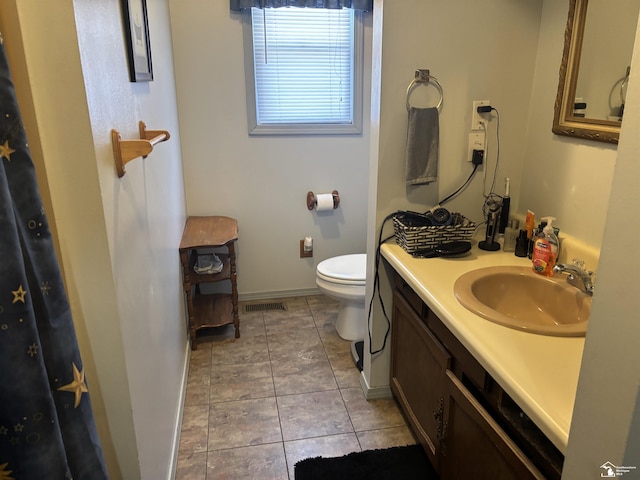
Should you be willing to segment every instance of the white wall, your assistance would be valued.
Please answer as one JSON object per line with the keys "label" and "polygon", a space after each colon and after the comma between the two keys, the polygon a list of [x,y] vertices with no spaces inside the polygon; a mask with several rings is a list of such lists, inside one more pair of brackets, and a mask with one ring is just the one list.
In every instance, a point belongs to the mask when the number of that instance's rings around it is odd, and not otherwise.
{"label": "white wall", "polygon": [[[332,256],[365,251],[368,176],[369,118],[370,62],[365,63],[364,113],[364,134],[354,136],[249,137],[247,127],[242,20],[242,14],[229,12],[229,3],[224,1],[198,0],[189,1],[171,0],[171,17],[188,215],[229,215],[239,221],[238,262],[238,290],[243,298],[315,291],[315,267],[319,261]],[[306,205],[306,192],[327,193],[337,189],[341,197],[340,207],[332,212],[308,212]],[[307,234],[314,237],[314,256],[310,259],[299,259],[299,243]],[[370,58],[371,14],[365,14],[365,58]]]}
{"label": "white wall", "polygon": [[640,469],[640,400],[638,389],[640,383],[638,339],[640,335],[638,286],[635,280],[640,269],[640,258],[634,253],[640,232],[640,223],[627,220],[633,217],[640,202],[637,183],[640,176],[640,166],[637,155],[640,145],[640,139],[637,134],[640,123],[640,36],[636,34],[635,48],[625,112],[606,220],[599,271],[586,340],[576,402],[563,474],[563,480],[578,480],[598,477],[598,472],[606,473],[598,467],[608,461],[618,466],[630,466],[636,468],[620,478],[637,477]]}
{"label": "white wall", "polygon": [[[512,192],[518,211],[523,212],[530,208],[538,217],[553,216],[558,219],[553,225],[560,227],[561,231],[570,234],[599,249],[603,232],[617,150],[615,145],[554,135],[551,130],[558,83],[558,75],[562,54],[568,6],[568,2],[545,0],[540,31],[540,40],[536,62],[536,72],[532,91],[528,136],[523,146],[524,168],[519,188]],[[586,265],[594,271],[598,265]]]}
{"label": "white wall", "polygon": [[[512,193],[519,193],[530,99],[540,24],[541,2],[515,2],[504,0],[471,3],[459,0],[445,3],[431,0],[407,0],[402,2],[378,1],[375,16],[383,13],[381,39],[377,30],[374,54],[381,57],[380,88],[380,115],[371,122],[380,128],[376,131],[378,157],[372,160],[375,177],[372,182],[376,204],[375,239],[369,239],[368,252],[372,254],[380,225],[385,216],[398,209],[424,211],[461,186],[473,170],[466,158],[473,100],[489,100],[500,113],[500,157],[497,175],[497,193],[504,193],[504,177],[512,178]],[[445,93],[440,118],[440,148],[439,181],[428,186],[405,187],[404,171],[407,118],[405,92],[416,68],[428,68],[441,84]],[[482,221],[483,190],[489,192],[496,161],[496,117],[489,124],[487,161],[465,192],[445,206],[460,212],[478,222]],[[365,377],[369,387],[374,389],[388,385],[388,348],[372,360],[365,358]],[[382,345],[387,323],[376,305],[373,326],[375,348]],[[411,97],[412,104],[433,105],[435,101],[435,90],[420,86]],[[385,294],[387,309],[390,316],[391,299],[388,290]],[[394,232],[389,222],[384,235]],[[381,286],[386,286],[390,282],[383,280]]]}
{"label": "white wall", "polygon": [[[39,147],[33,155],[49,188],[61,249],[61,261],[95,412],[111,478],[171,478],[181,409],[186,360],[188,355],[178,254],[177,249],[186,217],[167,1],[149,0],[150,31],[155,78],[152,83],[129,83],[119,0],[58,0],[54,2],[22,0],[2,3],[14,23],[5,43],[21,43],[21,48],[13,47],[18,67],[17,88],[27,111],[27,133]],[[115,172],[110,133],[112,128],[119,130],[124,139],[138,137],[138,120],[144,120],[150,128],[169,129],[172,140],[158,145],[146,160],[140,158],[128,164],[126,176],[119,180]]]}

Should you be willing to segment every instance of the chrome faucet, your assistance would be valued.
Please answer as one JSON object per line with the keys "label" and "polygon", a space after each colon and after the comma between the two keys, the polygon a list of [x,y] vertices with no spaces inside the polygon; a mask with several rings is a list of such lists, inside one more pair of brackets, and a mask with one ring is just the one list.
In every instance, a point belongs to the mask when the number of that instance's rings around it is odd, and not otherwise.
{"label": "chrome faucet", "polygon": [[567,274],[569,283],[579,288],[576,284],[576,280],[579,280],[582,285],[582,290],[589,295],[593,295],[594,289],[594,285],[592,276],[593,272],[591,271],[587,271],[583,268],[584,264],[583,262],[574,262],[574,264],[556,264],[553,268],[554,274],[562,273]]}

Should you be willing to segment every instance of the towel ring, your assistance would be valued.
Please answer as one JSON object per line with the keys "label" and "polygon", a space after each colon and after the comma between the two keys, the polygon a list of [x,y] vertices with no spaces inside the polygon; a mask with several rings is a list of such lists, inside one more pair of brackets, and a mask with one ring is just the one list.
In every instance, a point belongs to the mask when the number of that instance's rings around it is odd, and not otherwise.
{"label": "towel ring", "polygon": [[412,90],[417,86],[421,84],[432,84],[438,91],[440,95],[440,99],[436,107],[440,112],[443,101],[443,91],[442,87],[438,81],[435,77],[430,75],[429,70],[419,69],[415,71],[415,77],[408,86],[406,96],[406,107],[408,112],[411,107],[409,100]]}

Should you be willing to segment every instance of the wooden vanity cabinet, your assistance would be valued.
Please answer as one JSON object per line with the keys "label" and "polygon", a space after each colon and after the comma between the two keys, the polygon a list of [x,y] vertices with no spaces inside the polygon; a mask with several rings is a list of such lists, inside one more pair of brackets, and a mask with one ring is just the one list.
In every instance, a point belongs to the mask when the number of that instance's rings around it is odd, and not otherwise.
{"label": "wooden vanity cabinet", "polygon": [[434,468],[438,468],[443,425],[445,373],[450,364],[450,355],[427,328],[418,315],[409,305],[403,296],[396,292],[393,303],[392,330],[391,389],[405,412],[420,442],[425,449]]}
{"label": "wooden vanity cabinet", "polygon": [[444,426],[444,436],[440,476],[441,480],[454,479],[492,480],[496,479],[511,480],[533,480],[546,478],[533,464],[462,383],[449,369],[446,374]]}
{"label": "wooden vanity cabinet", "polygon": [[508,396],[444,324],[422,301],[400,276],[396,274],[393,301],[390,384],[393,393],[442,480],[495,480],[560,479],[562,456],[540,431],[531,436],[521,434],[526,430],[537,430]]}

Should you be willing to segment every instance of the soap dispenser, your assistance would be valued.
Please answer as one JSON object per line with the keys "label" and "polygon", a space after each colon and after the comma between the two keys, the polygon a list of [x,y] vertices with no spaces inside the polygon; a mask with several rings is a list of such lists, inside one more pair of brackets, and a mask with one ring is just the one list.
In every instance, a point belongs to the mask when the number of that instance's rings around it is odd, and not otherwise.
{"label": "soap dispenser", "polygon": [[558,255],[559,247],[559,243],[558,238],[555,234],[552,224],[554,217],[544,217],[546,224],[542,231],[534,240],[532,263],[532,268],[534,272],[549,277],[553,276],[553,269]]}

